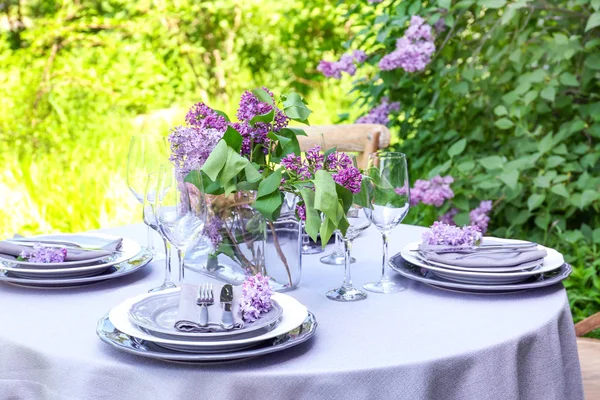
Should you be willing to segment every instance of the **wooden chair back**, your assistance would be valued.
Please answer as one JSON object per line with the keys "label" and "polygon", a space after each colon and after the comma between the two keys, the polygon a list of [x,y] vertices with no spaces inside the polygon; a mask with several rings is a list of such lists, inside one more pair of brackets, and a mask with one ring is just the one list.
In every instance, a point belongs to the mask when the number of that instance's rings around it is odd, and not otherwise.
{"label": "wooden chair back", "polygon": [[577,342],[579,356],[583,380],[584,390],[585,399],[600,399],[600,340],[596,339],[581,337],[584,335],[596,329],[600,329],[600,312],[581,321],[575,325],[575,332],[578,337]]}
{"label": "wooden chair back", "polygon": [[381,149],[388,147],[390,143],[390,131],[386,126],[375,124],[342,124],[338,125],[309,126],[301,128],[306,132],[308,136],[298,136],[299,143],[302,151],[306,151],[316,145],[322,146],[324,140],[326,149],[336,147],[338,151],[347,152],[354,152],[359,153],[357,160],[359,168],[366,168],[369,154]]}

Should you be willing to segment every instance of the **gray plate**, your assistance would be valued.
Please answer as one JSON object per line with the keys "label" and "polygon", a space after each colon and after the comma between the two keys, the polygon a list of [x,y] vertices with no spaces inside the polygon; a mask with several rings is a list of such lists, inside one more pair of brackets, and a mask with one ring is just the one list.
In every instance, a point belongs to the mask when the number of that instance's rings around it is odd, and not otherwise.
{"label": "gray plate", "polygon": [[135,257],[127,261],[110,267],[109,269],[98,275],[86,277],[78,278],[36,279],[20,278],[16,276],[10,271],[0,268],[0,282],[6,282],[16,284],[20,286],[36,288],[67,288],[89,284],[116,278],[130,274],[145,266],[151,261],[153,256],[147,249],[143,248],[141,252]]}
{"label": "gray plate", "polygon": [[295,346],[308,340],[315,334],[317,323],[313,314],[309,312],[308,316],[300,326],[290,332],[267,340],[258,344],[254,348],[243,350],[237,350],[227,353],[210,354],[184,353],[163,348],[149,341],[141,340],[121,332],[114,327],[108,318],[108,314],[98,321],[96,332],[100,339],[106,343],[122,351],[144,357],[174,362],[205,363],[212,363],[250,358],[283,350]]}
{"label": "gray plate", "polygon": [[268,332],[275,327],[283,312],[281,306],[275,301],[272,302],[273,306],[269,311],[256,321],[244,324],[244,328],[232,331],[210,332],[198,333],[200,332],[182,332],[175,329],[174,325],[177,320],[178,309],[179,305],[179,292],[160,294],[144,299],[132,305],[128,314],[130,321],[139,327],[150,333],[169,338],[180,338],[206,340],[212,338],[228,338],[242,334],[246,334],[260,330],[257,334],[261,334],[265,332],[264,327]]}
{"label": "gray plate", "polygon": [[421,282],[432,286],[455,289],[459,289],[479,293],[484,292],[488,293],[530,289],[548,286],[559,282],[567,278],[572,271],[571,266],[565,263],[559,269],[534,276],[527,280],[522,282],[511,284],[486,285],[452,282],[438,277],[426,269],[409,263],[403,259],[401,255],[398,254],[391,258],[389,264],[392,269],[407,278]]}

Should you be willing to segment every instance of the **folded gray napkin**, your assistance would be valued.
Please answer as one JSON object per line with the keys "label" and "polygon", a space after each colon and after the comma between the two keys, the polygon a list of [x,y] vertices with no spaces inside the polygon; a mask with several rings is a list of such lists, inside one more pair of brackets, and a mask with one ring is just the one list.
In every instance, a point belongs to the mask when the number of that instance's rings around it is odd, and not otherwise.
{"label": "folded gray napkin", "polygon": [[487,252],[483,251],[475,254],[471,253],[437,253],[429,252],[424,255],[427,260],[455,266],[466,267],[505,267],[514,266],[539,260],[541,263],[547,254],[546,250],[540,250],[533,248],[534,249],[512,250],[508,250],[501,252]]}
{"label": "folded gray napkin", "polygon": [[[40,238],[24,238],[15,234],[15,238],[31,243],[39,243],[58,246],[63,245],[68,248],[65,262],[78,261],[83,261],[114,254],[122,245],[122,239],[108,239],[99,237],[80,235],[59,235]],[[17,258],[23,251],[28,252],[32,250],[31,246],[20,245],[13,242],[4,241],[0,241],[0,254],[7,258]],[[92,245],[97,250],[73,249],[75,243],[84,248]],[[60,240],[67,240],[74,244],[64,244],[57,242]],[[52,265],[59,265],[62,263],[56,263]]]}
{"label": "folded gray napkin", "polygon": [[[221,324],[222,318],[223,308],[220,302],[220,295],[223,284],[213,284],[214,304],[208,307],[208,326],[199,326],[201,308],[197,303],[199,289],[199,285],[183,284],[180,291],[179,305],[177,319],[174,326],[178,331],[187,332],[203,333],[225,331]],[[243,329],[244,323],[241,317],[239,302],[241,295],[241,287],[233,287],[233,300],[232,309],[234,326],[232,330]]]}

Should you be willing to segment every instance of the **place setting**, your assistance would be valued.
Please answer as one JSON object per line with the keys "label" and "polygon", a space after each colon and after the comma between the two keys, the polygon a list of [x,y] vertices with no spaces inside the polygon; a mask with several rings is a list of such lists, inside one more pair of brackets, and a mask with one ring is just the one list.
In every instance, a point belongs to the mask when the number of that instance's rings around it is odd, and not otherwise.
{"label": "place setting", "polygon": [[431,228],[422,234],[422,242],[413,242],[405,246],[400,253],[391,258],[390,267],[404,277],[424,283],[434,287],[469,293],[485,294],[489,293],[498,294],[537,288],[552,285],[566,279],[572,271],[571,266],[565,263],[563,255],[553,249],[528,241],[483,237],[479,230],[471,226],[459,227],[436,221]]}

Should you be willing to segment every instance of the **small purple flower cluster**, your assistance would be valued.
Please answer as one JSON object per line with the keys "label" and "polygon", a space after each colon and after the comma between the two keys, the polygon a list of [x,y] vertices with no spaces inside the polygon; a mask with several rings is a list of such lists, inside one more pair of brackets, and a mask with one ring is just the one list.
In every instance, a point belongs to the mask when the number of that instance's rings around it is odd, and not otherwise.
{"label": "small purple flower cluster", "polygon": [[442,205],[446,199],[450,199],[454,197],[454,193],[449,185],[455,181],[451,176],[442,177],[438,175],[429,181],[425,180],[417,180],[411,190],[411,206],[417,205],[420,202],[438,207],[442,206]]}
{"label": "small purple flower cluster", "polygon": [[332,172],[332,178],[336,183],[352,192],[354,194],[359,193],[361,189],[362,175],[358,169],[354,167],[352,159],[347,154],[339,152],[334,152],[329,154],[326,161],[325,169]]}
{"label": "small purple flower cluster", "polygon": [[394,102],[390,103],[388,97],[383,97],[380,104],[369,111],[369,113],[359,118],[356,122],[360,124],[374,124],[387,125],[390,121],[389,115],[394,111],[400,111],[400,102]]}
{"label": "small purple flower cluster", "polygon": [[216,216],[212,216],[209,222],[204,226],[203,230],[202,235],[210,239],[212,245],[215,250],[218,247],[222,240],[221,229],[223,225],[222,219]]}
{"label": "small purple flower cluster", "polygon": [[20,258],[28,261],[34,263],[60,263],[65,261],[67,254],[67,249],[63,247],[64,248],[51,247],[45,246],[41,243],[35,243],[31,252],[24,251],[20,254]]}
{"label": "small purple flower cluster", "polygon": [[355,74],[357,69],[356,65],[363,62],[368,58],[365,52],[361,50],[354,50],[353,52],[342,55],[339,61],[332,62],[323,60],[318,64],[317,70],[323,73],[326,77],[340,79],[343,71],[352,76]]}
{"label": "small purple flower cluster", "polygon": [[199,129],[199,130],[214,129],[223,133],[227,128],[227,122],[225,118],[217,113],[217,112],[203,103],[200,102],[192,106],[185,118],[187,124],[192,127]]}
{"label": "small purple flower cluster", "polygon": [[431,26],[425,23],[424,19],[418,16],[413,16],[409,27],[402,38],[398,39],[396,43],[396,49],[391,53],[386,55],[380,60],[379,65],[380,69],[386,71],[401,68],[408,72],[423,71],[427,65],[431,61],[431,57],[435,50],[435,46],[432,35],[432,30]]}
{"label": "small purple flower cluster", "polygon": [[296,207],[296,212],[300,220],[305,221],[306,219],[306,205],[304,204],[298,204]]}
{"label": "small purple flower cluster", "polygon": [[303,162],[301,157],[291,153],[281,159],[280,164],[286,169],[288,174],[300,180],[306,180],[311,179],[312,176],[308,168],[307,163]]}
{"label": "small purple flower cluster", "polygon": [[204,163],[218,142],[222,137],[225,129],[220,130],[210,127],[208,122],[203,129],[199,126],[181,126],[173,128],[169,135],[171,154],[169,158],[181,176],[186,176],[190,171],[201,168]]}
{"label": "small purple flower cluster", "polygon": [[474,246],[480,242],[482,235],[478,227],[474,226],[465,226],[461,228],[456,226],[451,225],[436,221],[430,228],[429,230],[423,233],[422,237],[424,245],[434,246],[436,245],[459,246]]}
{"label": "small purple flower cluster", "polygon": [[272,306],[271,298],[273,291],[269,282],[269,277],[258,274],[255,276],[251,276],[246,279],[242,286],[242,296],[240,308],[242,319],[246,322],[253,322],[260,318],[260,315],[269,311]]}
{"label": "small purple flower cluster", "polygon": [[440,18],[434,23],[433,28],[434,30],[438,35],[442,33],[446,30],[445,20],[444,18]]}
{"label": "small purple flower cluster", "polygon": [[440,216],[438,220],[443,223],[445,224],[452,225],[456,225],[454,221],[454,216],[458,214],[459,210],[458,209],[453,207],[447,212],[441,216]]}
{"label": "small purple flower cluster", "polygon": [[470,211],[469,215],[470,217],[470,224],[479,228],[482,233],[486,233],[490,219],[489,214],[492,209],[492,203],[491,199],[486,201],[481,201],[479,207],[476,208]]}

